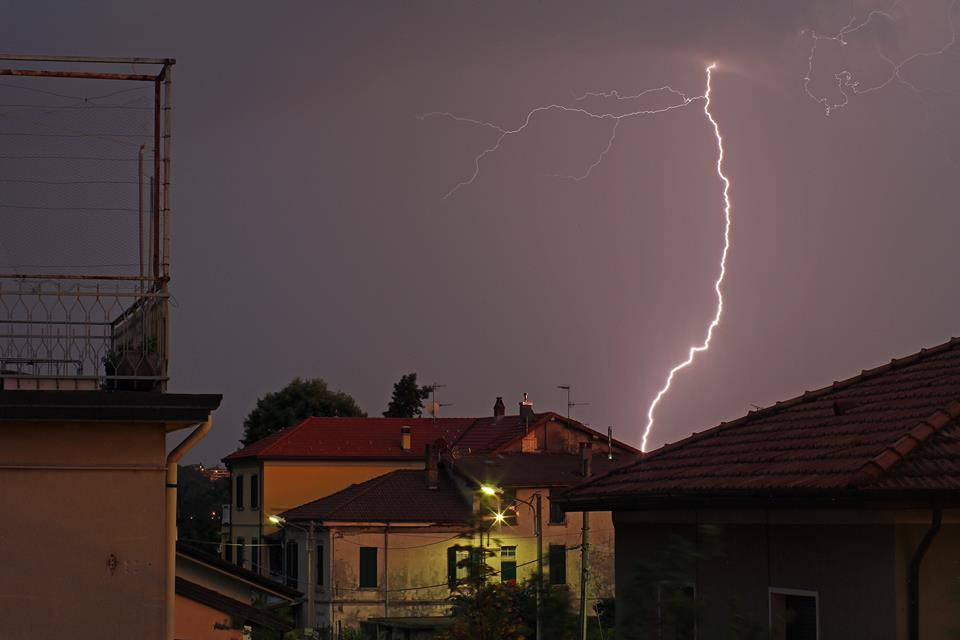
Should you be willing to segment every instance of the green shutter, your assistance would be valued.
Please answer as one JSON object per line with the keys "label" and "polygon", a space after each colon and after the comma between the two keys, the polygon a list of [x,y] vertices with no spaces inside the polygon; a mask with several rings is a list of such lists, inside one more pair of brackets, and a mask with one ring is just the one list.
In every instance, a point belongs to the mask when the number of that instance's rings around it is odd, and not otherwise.
{"label": "green shutter", "polygon": [[362,547],[359,549],[360,555],[360,575],[359,588],[377,588],[378,584],[377,575],[377,547]]}
{"label": "green shutter", "polygon": [[447,548],[447,563],[448,585],[451,590],[456,588],[457,584],[457,546]]}
{"label": "green shutter", "polygon": [[501,561],[501,581],[505,583],[515,583],[517,578],[517,565],[516,561]]}

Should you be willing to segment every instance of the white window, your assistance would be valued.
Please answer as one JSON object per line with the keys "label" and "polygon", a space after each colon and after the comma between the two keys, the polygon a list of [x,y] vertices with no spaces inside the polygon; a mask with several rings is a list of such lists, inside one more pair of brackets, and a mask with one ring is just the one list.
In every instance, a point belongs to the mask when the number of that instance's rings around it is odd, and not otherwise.
{"label": "white window", "polygon": [[769,592],[769,615],[771,634],[771,640],[819,640],[819,607],[818,592],[813,591],[770,587]]}

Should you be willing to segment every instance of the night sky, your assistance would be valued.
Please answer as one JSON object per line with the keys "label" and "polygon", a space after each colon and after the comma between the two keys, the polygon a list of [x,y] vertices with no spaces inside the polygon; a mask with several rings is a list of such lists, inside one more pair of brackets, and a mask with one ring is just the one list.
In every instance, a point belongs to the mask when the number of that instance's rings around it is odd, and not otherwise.
{"label": "night sky", "polygon": [[[512,411],[525,391],[540,409],[565,410],[560,384],[573,385],[576,417],[638,445],[647,406],[669,370],[703,334],[713,313],[723,218],[714,137],[700,105],[621,123],[615,143],[587,180],[574,183],[550,175],[582,173],[607,145],[610,123],[555,112],[545,113],[482,162],[478,180],[444,201],[446,191],[472,173],[475,155],[496,141],[493,129],[418,115],[442,110],[515,129],[537,104],[568,103],[583,92],[613,90],[628,94],[668,84],[693,96],[704,91],[704,66],[717,60],[712,108],[725,140],[734,220],[723,317],[710,350],[682,373],[661,405],[650,445],[659,446],[763,406],[958,335],[958,178],[960,163],[960,46],[913,61],[901,73],[920,93],[896,83],[859,97],[829,115],[803,92],[813,29],[827,35],[888,2],[562,2],[54,3],[39,1],[6,6],[0,39],[8,52],[174,57],[173,318],[172,391],[224,393],[213,432],[187,460],[212,463],[235,448],[243,419],[258,397],[298,376],[319,376],[354,396],[371,416],[381,414],[399,375],[416,370],[423,382],[441,381],[445,415],[489,415],[498,394]],[[906,1],[849,38],[848,46],[822,40],[811,90],[838,101],[834,74],[849,68],[866,87],[890,76],[890,63],[949,43],[948,1]]]}

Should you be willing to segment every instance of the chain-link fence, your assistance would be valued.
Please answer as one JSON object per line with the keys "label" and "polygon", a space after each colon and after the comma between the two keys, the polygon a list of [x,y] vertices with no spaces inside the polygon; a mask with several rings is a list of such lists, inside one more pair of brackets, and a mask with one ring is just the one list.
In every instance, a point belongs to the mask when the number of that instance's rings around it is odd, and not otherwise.
{"label": "chain-link fence", "polygon": [[0,55],[0,374],[4,386],[43,388],[83,379],[85,388],[162,390],[166,385],[169,350],[168,306],[172,60],[85,58]]}

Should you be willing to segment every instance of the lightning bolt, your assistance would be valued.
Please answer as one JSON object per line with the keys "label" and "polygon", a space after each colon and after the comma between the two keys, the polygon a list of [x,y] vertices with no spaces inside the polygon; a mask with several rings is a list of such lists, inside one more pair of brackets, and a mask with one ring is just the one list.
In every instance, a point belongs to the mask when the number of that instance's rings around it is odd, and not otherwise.
{"label": "lightning bolt", "polygon": [[704,96],[704,113],[713,128],[718,150],[716,165],[716,172],[723,184],[723,209],[724,219],[723,248],[720,261],[720,271],[714,285],[717,301],[715,314],[708,327],[704,341],[699,345],[690,348],[686,359],[673,367],[669,372],[666,381],[651,403],[647,412],[647,420],[641,443],[641,450],[646,451],[647,441],[654,424],[654,414],[657,406],[670,389],[675,375],[681,370],[691,365],[697,354],[708,349],[712,340],[714,331],[720,322],[723,310],[723,302],[722,285],[726,275],[726,264],[730,246],[730,233],[732,224],[730,199],[729,194],[730,181],[723,171],[724,149],[722,136],[717,122],[710,111],[712,86],[712,73],[717,63],[713,63],[706,68],[707,86]]}
{"label": "lightning bolt", "polygon": [[670,86],[664,86],[645,90],[633,95],[622,95],[617,91],[589,92],[573,99],[578,103],[589,98],[612,100],[616,102],[634,101],[655,94],[669,95],[674,101],[662,107],[635,110],[619,113],[612,111],[596,111],[581,107],[557,104],[538,106],[528,112],[520,125],[511,129],[491,122],[438,111],[421,115],[420,119],[440,117],[493,130],[498,134],[493,143],[474,157],[472,173],[454,185],[442,198],[449,199],[461,189],[473,184],[479,177],[484,160],[501,149],[505,140],[526,130],[535,116],[548,111],[559,111],[612,123],[606,146],[590,164],[579,175],[547,174],[551,177],[580,181],[587,179],[606,157],[615,143],[619,124],[623,119],[661,114],[686,107],[696,102],[703,101],[705,115],[713,130],[718,150],[716,172],[723,185],[722,195],[724,224],[723,245],[719,268],[719,275],[714,284],[717,301],[716,311],[709,325],[703,342],[690,348],[686,359],[670,369],[663,387],[659,390],[648,409],[640,449],[645,450],[653,426],[656,407],[668,392],[677,373],[692,364],[697,354],[708,349],[723,312],[722,285],[726,275],[726,264],[730,246],[731,218],[730,181],[723,171],[724,149],[719,125],[710,111],[712,91],[712,76],[717,64],[713,63],[706,67],[706,89],[703,95],[690,96]]}
{"label": "lightning bolt", "polygon": [[876,20],[882,19],[892,23],[896,21],[891,12],[901,3],[897,0],[885,10],[874,10],[858,23],[855,16],[836,34],[821,35],[812,30],[808,30],[811,36],[811,46],[808,58],[808,66],[803,84],[806,95],[823,107],[827,116],[837,109],[847,106],[852,95],[861,95],[878,91],[895,82],[918,94],[922,94],[925,90],[918,87],[901,75],[905,67],[918,59],[941,56],[957,42],[957,34],[953,18],[953,14],[958,0],[951,0],[946,11],[946,17],[950,32],[950,38],[938,49],[913,53],[899,62],[895,62],[878,47],[877,56],[890,67],[890,72],[881,82],[867,86],[857,79],[851,71],[844,69],[834,75],[838,89],[842,97],[838,102],[831,102],[829,98],[818,95],[811,89],[818,46],[822,41],[833,41],[844,47],[849,43],[848,37],[864,29]]}

